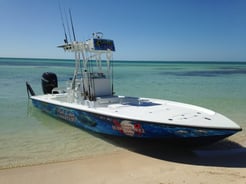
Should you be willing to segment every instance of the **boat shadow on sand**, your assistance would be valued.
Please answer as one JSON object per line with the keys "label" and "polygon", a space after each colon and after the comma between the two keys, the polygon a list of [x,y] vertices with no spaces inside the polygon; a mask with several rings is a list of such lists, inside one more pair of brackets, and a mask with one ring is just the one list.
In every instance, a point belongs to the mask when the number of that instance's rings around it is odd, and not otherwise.
{"label": "boat shadow on sand", "polygon": [[154,158],[162,160],[180,163],[193,165],[210,166],[221,167],[242,168],[246,168],[246,148],[237,143],[233,142],[228,139],[210,145],[199,147],[193,147],[181,144],[172,143],[161,141],[149,141],[136,139],[120,138],[110,136],[100,135],[96,136],[112,144],[137,153]]}

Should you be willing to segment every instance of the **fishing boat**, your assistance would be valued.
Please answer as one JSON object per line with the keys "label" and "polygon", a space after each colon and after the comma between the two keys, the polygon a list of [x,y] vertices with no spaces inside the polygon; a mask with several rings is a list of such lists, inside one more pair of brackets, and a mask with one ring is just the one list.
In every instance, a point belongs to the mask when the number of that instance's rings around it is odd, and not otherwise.
{"label": "fishing boat", "polygon": [[115,49],[114,41],[110,39],[105,39],[102,33],[93,33],[91,38],[82,42],[74,41],[67,43],[57,47],[62,48],[67,52],[73,52],[75,55],[75,67],[73,77],[68,82],[67,88],[58,88],[57,74],[49,72],[43,73],[41,80],[44,94],[36,95],[31,86],[27,81],[26,85],[29,96],[34,106],[44,112],[56,118],[64,120],[69,123],[80,128],[102,134],[124,137],[138,138],[143,140],[152,139],[188,142],[199,144],[210,143],[223,139],[236,133],[241,131],[241,127],[231,120],[221,114],[205,108],[193,105],[168,100],[138,97],[134,97],[115,95],[113,87],[113,73],[112,56]]}

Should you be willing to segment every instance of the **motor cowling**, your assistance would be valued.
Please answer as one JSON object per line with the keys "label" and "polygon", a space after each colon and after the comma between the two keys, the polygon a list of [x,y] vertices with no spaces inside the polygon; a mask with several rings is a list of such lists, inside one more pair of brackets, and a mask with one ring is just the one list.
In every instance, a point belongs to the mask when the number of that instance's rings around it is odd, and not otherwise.
{"label": "motor cowling", "polygon": [[43,92],[45,94],[51,94],[53,89],[58,87],[58,83],[56,74],[51,72],[46,72],[44,73],[43,74],[41,80]]}

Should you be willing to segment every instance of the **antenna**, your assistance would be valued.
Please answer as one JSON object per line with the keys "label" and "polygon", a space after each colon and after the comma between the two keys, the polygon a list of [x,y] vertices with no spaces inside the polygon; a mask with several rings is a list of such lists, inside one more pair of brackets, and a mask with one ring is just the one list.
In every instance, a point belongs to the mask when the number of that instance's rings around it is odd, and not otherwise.
{"label": "antenna", "polygon": [[76,40],[75,33],[73,23],[72,16],[70,8],[69,10],[70,20],[72,28],[73,36],[75,42]]}
{"label": "antenna", "polygon": [[66,33],[66,29],[64,23],[63,15],[62,14],[60,0],[59,2],[59,8],[61,19],[62,24],[64,32],[65,37],[64,41],[67,45],[68,43],[67,34]]}

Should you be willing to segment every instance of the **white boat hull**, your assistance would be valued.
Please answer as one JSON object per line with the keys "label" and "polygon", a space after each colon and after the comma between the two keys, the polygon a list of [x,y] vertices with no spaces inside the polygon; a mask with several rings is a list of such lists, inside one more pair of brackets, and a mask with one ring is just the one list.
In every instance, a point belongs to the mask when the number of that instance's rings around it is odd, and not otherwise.
{"label": "white boat hull", "polygon": [[229,119],[220,114],[204,108],[187,104],[163,100],[142,98],[122,97],[117,96],[109,98],[98,99],[97,103],[89,101],[84,101],[84,104],[67,102],[66,99],[66,94],[47,94],[49,95],[32,96],[31,98],[34,106],[54,117],[62,119],[75,126],[91,131],[104,134],[116,136],[122,136],[136,138],[171,140],[186,141],[190,141],[196,144],[201,144],[214,142],[234,134],[242,129],[239,126]]}

